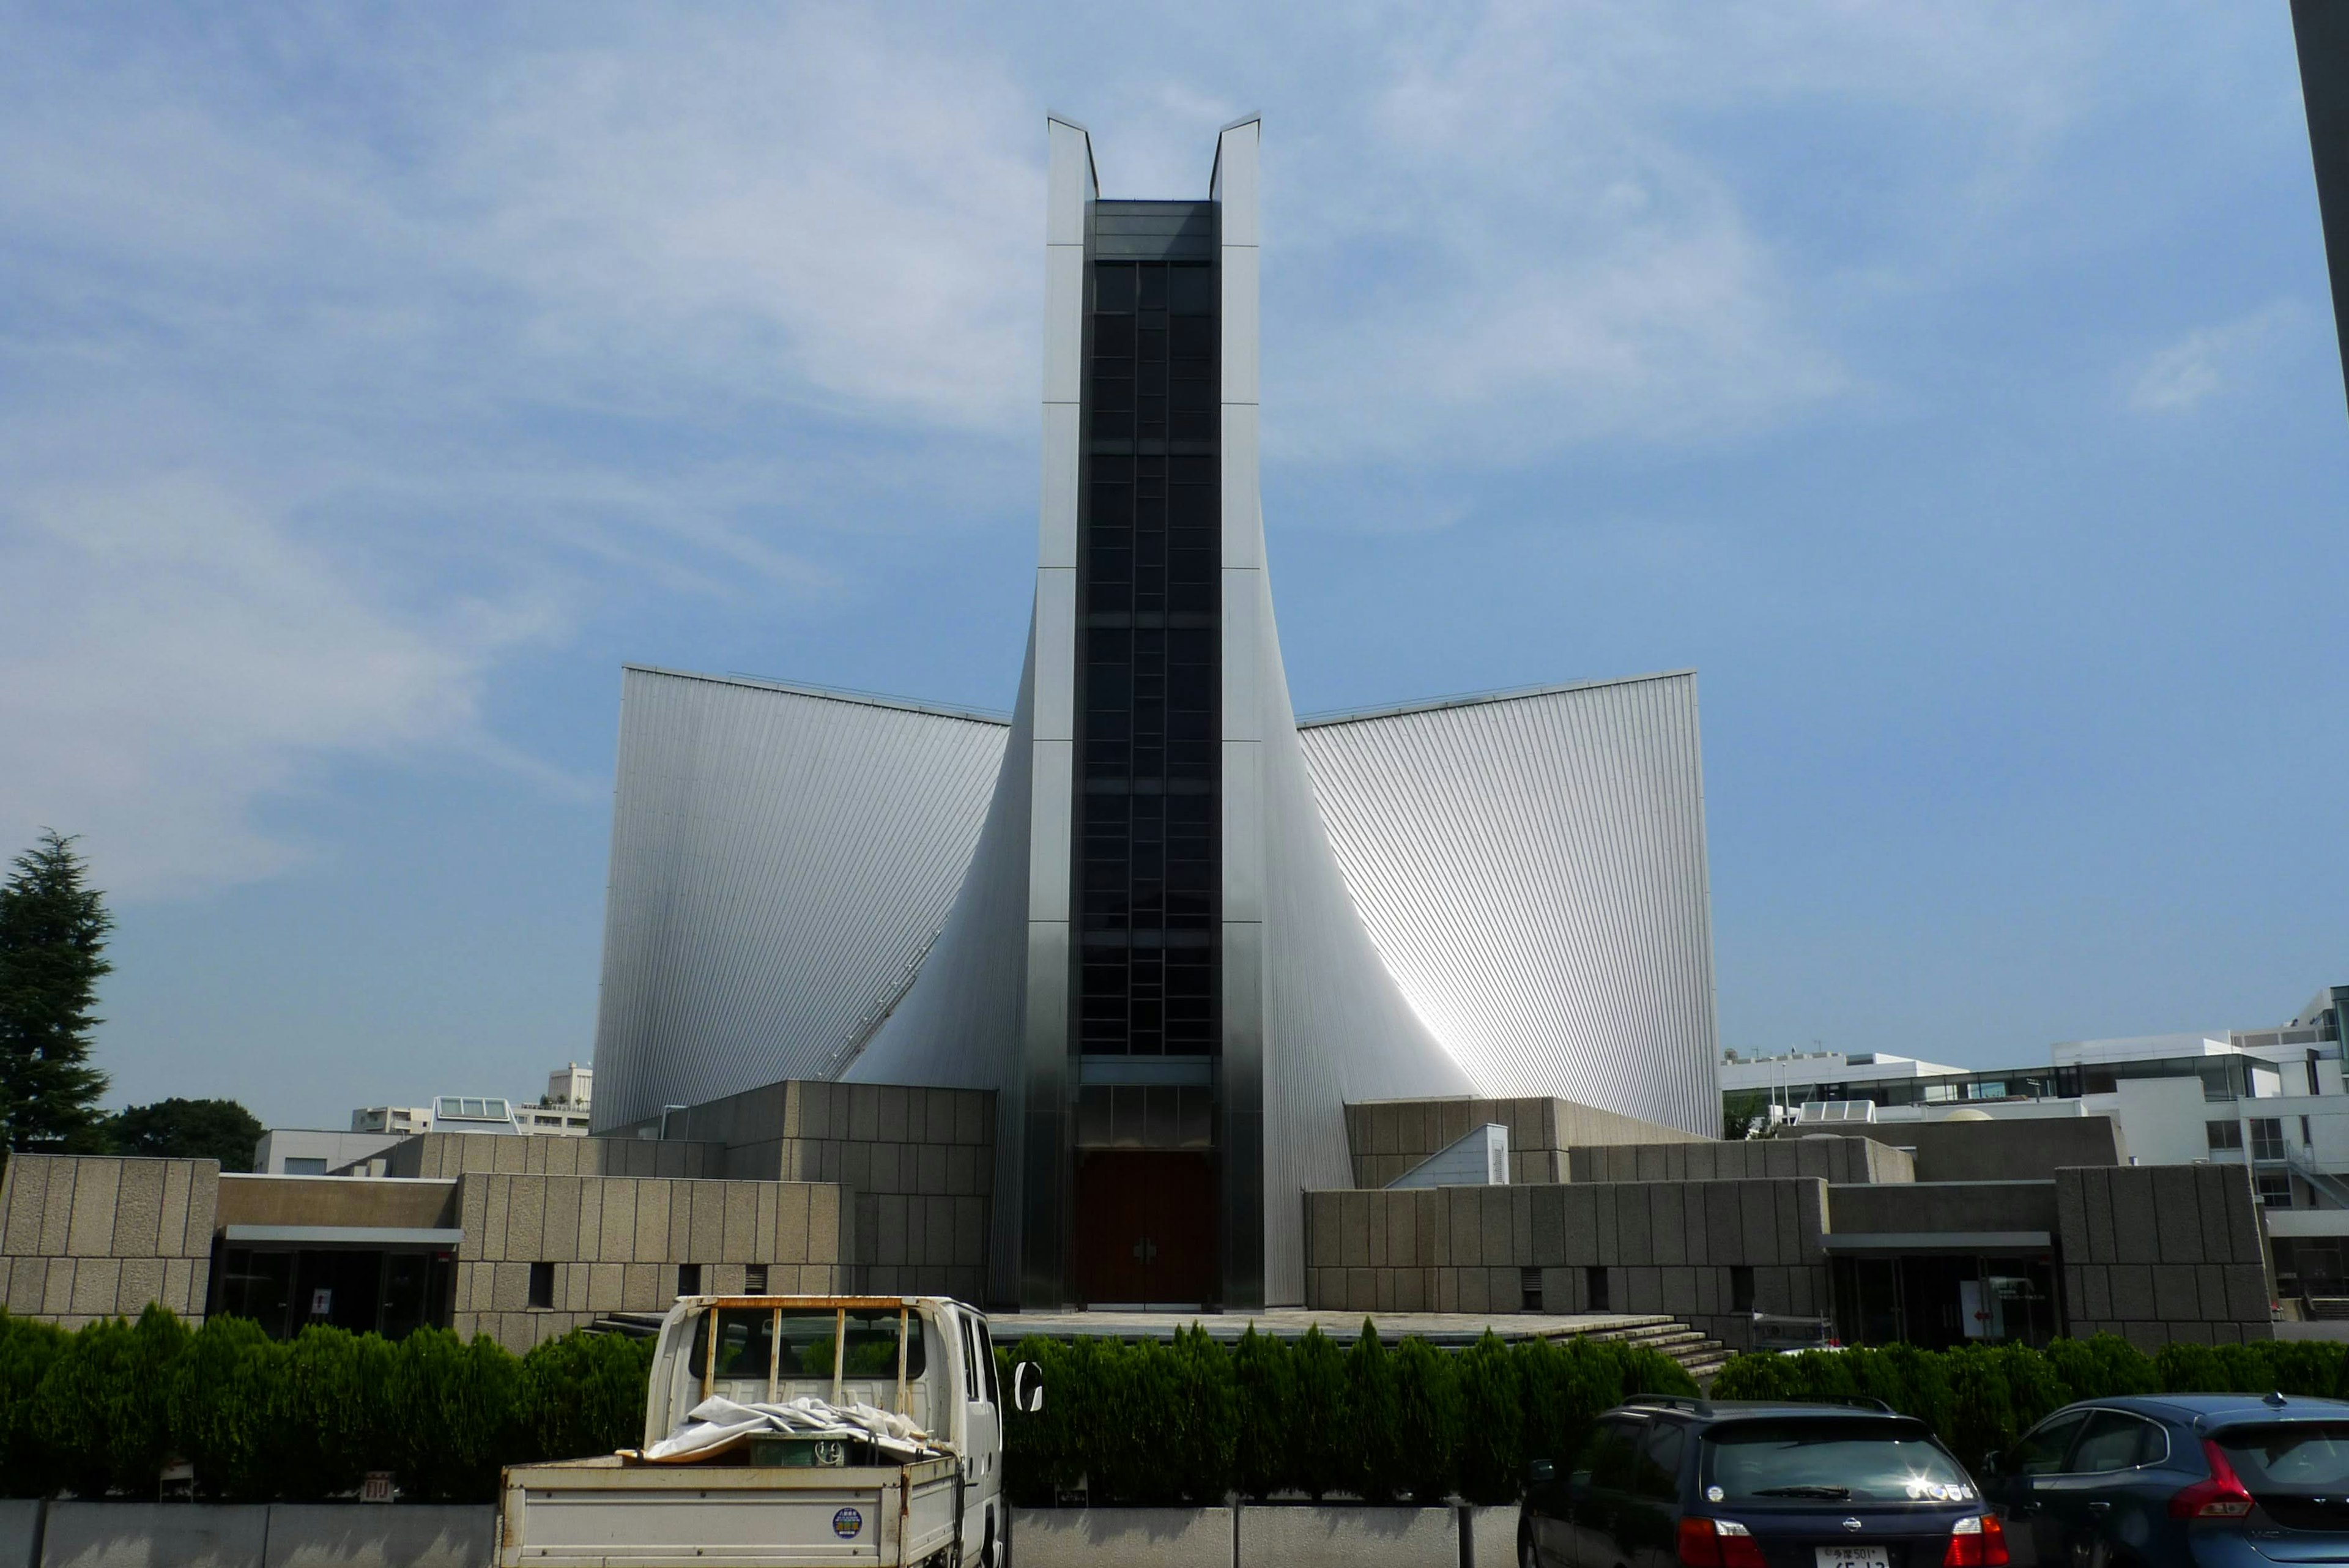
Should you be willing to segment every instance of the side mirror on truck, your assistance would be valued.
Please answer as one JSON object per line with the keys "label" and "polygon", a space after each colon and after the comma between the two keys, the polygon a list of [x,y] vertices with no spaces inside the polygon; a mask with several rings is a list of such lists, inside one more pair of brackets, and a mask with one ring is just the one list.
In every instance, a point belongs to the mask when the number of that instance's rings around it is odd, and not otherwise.
{"label": "side mirror on truck", "polygon": [[1043,1386],[1040,1369],[1034,1362],[1022,1362],[1013,1367],[1011,1382],[1012,1404],[1021,1413],[1033,1414],[1040,1412],[1043,1407]]}

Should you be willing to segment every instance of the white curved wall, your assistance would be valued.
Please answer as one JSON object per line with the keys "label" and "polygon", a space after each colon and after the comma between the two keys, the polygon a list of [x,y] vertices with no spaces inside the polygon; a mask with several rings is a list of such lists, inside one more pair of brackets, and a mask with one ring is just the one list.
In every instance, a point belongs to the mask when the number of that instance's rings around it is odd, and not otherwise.
{"label": "white curved wall", "polygon": [[1309,722],[1299,732],[1324,819],[1354,901],[1404,995],[1485,1095],[1552,1095],[1717,1137],[1720,1098],[1696,679],[1684,672]]}
{"label": "white curved wall", "polygon": [[828,1078],[911,977],[963,881],[1003,756],[1003,722],[750,681],[630,668],[625,675],[596,1045],[595,1124],[600,1130],[788,1077]]}

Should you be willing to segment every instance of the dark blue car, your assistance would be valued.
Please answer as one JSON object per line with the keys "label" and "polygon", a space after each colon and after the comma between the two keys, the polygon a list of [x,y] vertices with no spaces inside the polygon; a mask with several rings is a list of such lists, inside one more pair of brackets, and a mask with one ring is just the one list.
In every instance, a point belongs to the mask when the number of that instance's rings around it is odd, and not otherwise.
{"label": "dark blue car", "polygon": [[1984,1465],[1984,1490],[2002,1517],[2014,1561],[2027,1568],[2270,1568],[2278,1563],[2349,1563],[2349,1403],[2298,1397],[2183,1394],[2114,1398],[2079,1403],[2057,1411]]}
{"label": "dark blue car", "polygon": [[1655,1397],[1635,1400],[1606,1414],[1572,1469],[1555,1461],[1534,1464],[1520,1520],[1518,1552],[1522,1568],[2002,1568],[2009,1561],[1999,1520],[1988,1512],[1969,1475],[1924,1424],[1875,1404],[1759,1403]]}

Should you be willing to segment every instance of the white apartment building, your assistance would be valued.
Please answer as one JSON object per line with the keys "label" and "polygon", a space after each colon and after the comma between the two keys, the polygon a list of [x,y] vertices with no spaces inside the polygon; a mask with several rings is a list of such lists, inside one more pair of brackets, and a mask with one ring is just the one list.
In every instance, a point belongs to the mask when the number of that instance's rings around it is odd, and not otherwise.
{"label": "white apartment building", "polygon": [[2349,985],[2323,989],[2289,1022],[2277,1027],[2062,1043],[2044,1064],[1978,1072],[1881,1053],[1809,1052],[1762,1057],[1725,1052],[1720,1074],[1723,1093],[1759,1092],[1803,1120],[1863,1120],[1878,1125],[1880,1140],[1899,1145],[1899,1125],[1947,1118],[2112,1116],[2132,1164],[2205,1163],[2248,1165],[2263,1209],[2282,1295],[2349,1296],[2349,1093],[2344,1093],[2342,1023],[2349,1014]]}

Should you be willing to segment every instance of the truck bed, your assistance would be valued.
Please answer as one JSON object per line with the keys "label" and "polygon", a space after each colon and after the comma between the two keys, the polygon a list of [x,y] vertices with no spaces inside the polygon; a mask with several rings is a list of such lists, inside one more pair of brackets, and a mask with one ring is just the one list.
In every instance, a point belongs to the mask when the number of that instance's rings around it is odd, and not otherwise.
{"label": "truck bed", "polygon": [[772,1468],[701,1463],[650,1464],[605,1457],[513,1467],[506,1470],[500,1512],[498,1568],[910,1568],[951,1547],[956,1534],[957,1467],[951,1457],[932,1458],[900,1467]]}

